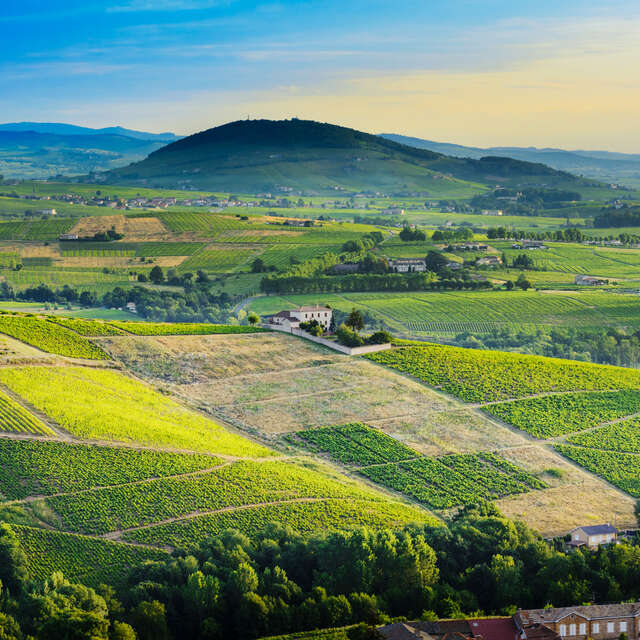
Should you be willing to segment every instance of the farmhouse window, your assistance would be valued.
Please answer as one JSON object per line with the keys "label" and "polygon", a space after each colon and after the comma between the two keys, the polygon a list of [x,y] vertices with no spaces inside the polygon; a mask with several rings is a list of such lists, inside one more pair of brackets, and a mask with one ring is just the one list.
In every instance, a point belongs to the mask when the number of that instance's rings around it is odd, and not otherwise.
{"label": "farmhouse window", "polygon": [[566,625],[562,624],[561,626],[560,624],[560,634],[562,637],[566,636]]}
{"label": "farmhouse window", "polygon": [[619,624],[619,631],[622,632],[626,632],[627,630],[627,622],[625,621],[621,621]]}
{"label": "farmhouse window", "polygon": [[599,632],[599,623],[593,623],[592,626],[592,633],[594,634],[598,634]]}
{"label": "farmhouse window", "polygon": [[569,629],[569,635],[571,636],[575,636],[576,634],[576,624],[570,624]]}
{"label": "farmhouse window", "polygon": [[581,623],[579,626],[579,634],[582,635],[586,635],[586,623]]}
{"label": "farmhouse window", "polygon": [[614,631],[614,626],[615,626],[613,622],[608,622],[607,625],[607,632],[609,633],[613,633]]}

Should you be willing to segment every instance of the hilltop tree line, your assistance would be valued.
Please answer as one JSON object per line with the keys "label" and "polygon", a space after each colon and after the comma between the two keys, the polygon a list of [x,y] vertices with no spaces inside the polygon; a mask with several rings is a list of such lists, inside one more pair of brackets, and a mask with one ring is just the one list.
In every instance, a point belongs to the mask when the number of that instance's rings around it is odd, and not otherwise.
{"label": "hilltop tree line", "polygon": [[570,328],[557,328],[528,332],[516,330],[511,328],[495,329],[488,333],[478,333],[466,332],[458,334],[455,338],[455,343],[460,346],[482,349],[494,349],[539,355],[636,368],[640,366],[640,331],[626,333],[613,327],[584,329]]}
{"label": "hilltop tree line", "polygon": [[593,551],[580,549],[569,555],[558,551],[521,523],[508,520],[490,503],[464,509],[444,526],[408,526],[400,530],[356,528],[350,531],[301,534],[273,522],[252,538],[235,531],[225,531],[190,549],[176,550],[164,560],[146,562],[133,568],[117,590],[105,585],[93,589],[66,581],[60,573],[43,583],[30,579],[26,559],[9,524],[0,525],[0,578],[3,586],[0,601],[0,638],[19,640],[29,635],[38,640],[171,640],[190,637],[196,640],[251,639],[269,635],[361,623],[373,625],[400,618],[442,618],[513,613],[517,607],[569,606],[589,601],[619,601],[640,598],[640,547],[628,543]]}
{"label": "hilltop tree line", "polygon": [[594,227],[600,228],[617,227],[635,227],[640,226],[640,207],[627,207],[620,209],[604,209],[600,215],[594,218]]}
{"label": "hilltop tree line", "polygon": [[80,291],[68,285],[55,289],[42,284],[16,293],[5,281],[0,286],[0,299],[27,301],[64,305],[69,304],[79,304],[85,307],[103,306],[107,308],[118,309],[124,308],[127,303],[135,302],[137,314],[141,317],[152,321],[183,322],[203,322],[226,323],[235,320],[231,309],[235,299],[225,292],[216,295],[211,293],[205,288],[195,288],[189,292],[152,290],[141,286],[136,286],[127,289],[116,287],[100,296],[94,291]]}
{"label": "hilltop tree line", "polygon": [[[573,227],[551,231],[535,232],[516,229],[511,229],[504,227],[492,227],[487,230],[487,237],[490,239],[510,239],[521,240],[525,239],[532,240],[560,242],[577,243],[588,241],[601,242],[617,240],[626,245],[640,243],[640,235],[625,233],[621,233],[617,235],[601,236],[586,235],[580,229]],[[640,213],[637,224],[640,225]],[[617,226],[615,225],[602,225],[605,226]]]}

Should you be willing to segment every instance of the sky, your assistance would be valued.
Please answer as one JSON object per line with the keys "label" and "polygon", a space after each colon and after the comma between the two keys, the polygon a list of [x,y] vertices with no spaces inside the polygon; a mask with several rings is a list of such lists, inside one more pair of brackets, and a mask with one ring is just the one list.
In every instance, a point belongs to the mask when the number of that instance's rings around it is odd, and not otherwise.
{"label": "sky", "polygon": [[640,1],[628,0],[256,0],[0,0],[0,122],[24,121],[65,122],[94,127],[117,125],[149,131],[188,134],[242,118],[305,118],[349,126],[373,133],[387,132],[476,146],[531,146],[640,152]]}

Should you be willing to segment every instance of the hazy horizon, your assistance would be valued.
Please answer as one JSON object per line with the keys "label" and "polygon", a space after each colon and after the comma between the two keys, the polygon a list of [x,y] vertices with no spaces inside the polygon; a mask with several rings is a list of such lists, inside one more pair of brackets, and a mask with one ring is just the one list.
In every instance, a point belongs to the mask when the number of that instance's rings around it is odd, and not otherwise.
{"label": "hazy horizon", "polygon": [[63,0],[53,8],[44,0],[7,1],[0,10],[0,24],[5,44],[0,55],[0,121],[64,122],[98,128],[113,126],[183,135],[247,117],[280,119],[294,116],[352,127],[373,133],[386,132],[470,146],[526,146],[640,153],[640,131],[637,113],[640,102],[640,82],[636,72],[640,58],[640,6],[627,0],[613,0],[604,6],[594,0],[531,3],[500,0],[433,0],[429,2],[300,1],[252,2],[241,0]]}

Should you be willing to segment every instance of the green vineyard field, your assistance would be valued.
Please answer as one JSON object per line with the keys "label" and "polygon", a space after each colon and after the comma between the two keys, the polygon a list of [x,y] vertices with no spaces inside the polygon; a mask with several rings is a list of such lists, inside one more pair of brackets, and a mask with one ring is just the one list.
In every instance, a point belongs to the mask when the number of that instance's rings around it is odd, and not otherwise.
{"label": "green vineyard field", "polygon": [[113,325],[103,322],[78,318],[71,318],[59,316],[54,316],[49,318],[50,321],[73,331],[85,337],[96,337],[105,336],[124,335],[123,331]]}
{"label": "green vineyard field", "polygon": [[18,316],[0,314],[0,333],[4,333],[21,341],[47,352],[70,357],[99,360],[108,359],[108,355],[101,349],[82,336],[61,326],[38,317]]}
{"label": "green vineyard field", "polygon": [[421,346],[406,347],[365,355],[369,359],[415,377],[430,385],[440,387],[447,392],[467,402],[488,402],[554,391],[627,389],[640,389],[640,371],[611,366],[586,363],[530,355],[469,349],[425,343]]}
{"label": "green vineyard field", "polygon": [[341,500],[320,500],[313,502],[290,503],[249,508],[200,516],[163,525],[159,525],[127,532],[123,537],[127,541],[162,546],[167,544],[179,547],[196,544],[207,537],[230,528],[238,530],[248,535],[253,535],[265,529],[268,524],[274,522],[289,526],[299,532],[310,532],[364,526],[374,528],[384,526],[400,526],[411,523],[420,523],[437,525],[438,521],[424,511],[420,511],[397,503]]}
{"label": "green vineyard field", "polygon": [[121,330],[135,335],[146,336],[179,335],[197,335],[230,334],[258,333],[264,331],[262,328],[245,325],[225,325],[201,323],[163,323],[141,322],[128,322],[112,321],[109,324]]}
{"label": "green vineyard field", "polygon": [[574,434],[566,440],[570,443],[596,449],[635,453],[640,453],[640,418],[634,418],[605,426],[587,432]]}
{"label": "green vineyard field", "polygon": [[505,421],[539,438],[553,437],[596,426],[599,424],[636,413],[640,411],[640,390],[623,390],[621,391],[574,393],[546,396],[486,406],[484,411]]}
{"label": "green vineyard field", "polygon": [[520,468],[493,454],[467,454],[446,456],[439,458],[422,457],[411,461],[395,464],[379,465],[361,468],[360,473],[378,483],[401,492],[434,509],[445,509],[461,505],[474,504],[484,501],[544,488],[546,485]]}
{"label": "green vineyard field", "polygon": [[298,432],[294,435],[312,448],[327,453],[336,460],[348,464],[365,465],[399,461],[418,457],[418,453],[387,435],[360,423],[354,423],[339,426],[325,427]]}
{"label": "green vineyard field", "polygon": [[98,487],[117,485],[148,479],[187,473],[211,468],[220,464],[221,460],[211,456],[191,454],[180,454],[93,445],[70,444],[62,442],[0,439],[0,494],[9,500],[18,500],[31,496],[80,491]]}
{"label": "green vineyard field", "polygon": [[55,496],[47,499],[47,504],[58,514],[65,529],[81,533],[98,534],[145,525],[194,513],[238,506],[312,498],[372,498],[366,491],[349,487],[315,472],[282,462],[239,462],[197,475],[153,480],[133,485],[115,486],[83,493]]}
{"label": "green vineyard field", "polygon": [[24,367],[0,369],[0,381],[54,420],[76,437],[131,442],[145,445],[240,456],[271,456],[273,452],[241,436],[233,434],[214,422],[187,409],[144,384],[115,371],[77,367]]}
{"label": "green vineyard field", "polygon": [[27,558],[27,570],[31,579],[46,580],[55,571],[62,571],[66,578],[77,581],[96,587],[102,582],[108,582],[115,585],[125,576],[130,567],[147,560],[161,559],[166,557],[166,553],[98,539],[23,526],[11,525],[18,538]]}
{"label": "green vineyard field", "polygon": [[598,450],[557,444],[554,449],[569,459],[575,462],[636,498],[640,498],[640,456],[635,454]]}
{"label": "green vineyard field", "polygon": [[[23,434],[48,435],[54,435],[54,432],[37,418],[31,414],[5,394],[0,391],[0,431]],[[3,441],[0,441],[1,446]]]}

